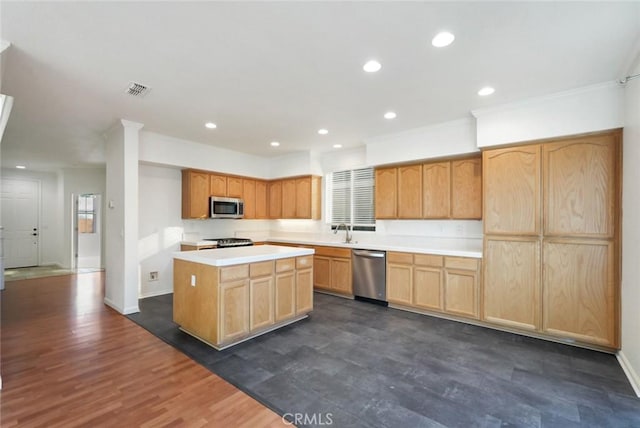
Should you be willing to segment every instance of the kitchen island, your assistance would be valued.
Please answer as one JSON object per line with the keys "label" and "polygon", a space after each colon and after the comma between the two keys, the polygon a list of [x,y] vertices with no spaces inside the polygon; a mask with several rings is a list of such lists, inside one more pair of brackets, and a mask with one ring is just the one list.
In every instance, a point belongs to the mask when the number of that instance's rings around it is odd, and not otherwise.
{"label": "kitchen island", "polygon": [[305,318],[313,308],[313,249],[267,245],[180,252],[174,254],[174,277],[173,318],[183,331],[220,350]]}

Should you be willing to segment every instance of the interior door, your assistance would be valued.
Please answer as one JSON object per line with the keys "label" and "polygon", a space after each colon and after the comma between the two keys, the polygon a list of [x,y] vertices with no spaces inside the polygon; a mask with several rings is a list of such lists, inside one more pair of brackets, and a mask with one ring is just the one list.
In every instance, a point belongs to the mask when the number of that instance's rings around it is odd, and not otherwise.
{"label": "interior door", "polygon": [[38,265],[39,244],[39,182],[32,180],[13,179],[3,178],[1,186],[2,210],[2,217],[4,231],[5,268],[25,267]]}

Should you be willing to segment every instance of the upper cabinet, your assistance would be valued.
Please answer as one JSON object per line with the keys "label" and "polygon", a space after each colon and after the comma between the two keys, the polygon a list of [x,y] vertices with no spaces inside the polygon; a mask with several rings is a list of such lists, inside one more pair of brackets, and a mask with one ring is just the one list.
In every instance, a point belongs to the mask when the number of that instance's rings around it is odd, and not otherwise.
{"label": "upper cabinet", "polygon": [[290,219],[296,218],[296,183],[295,179],[286,179],[282,181],[282,218]]}
{"label": "upper cabinet", "polygon": [[227,196],[233,198],[243,198],[243,179],[240,177],[227,176]]}
{"label": "upper cabinet", "polygon": [[394,167],[376,168],[376,219],[482,219],[482,159],[478,157],[425,163]]}
{"label": "upper cabinet", "polygon": [[405,219],[418,219],[422,217],[422,164],[398,167],[398,218]]}
{"label": "upper cabinet", "polygon": [[191,170],[182,170],[182,218],[188,219],[209,218],[210,177],[208,172]]}
{"label": "upper cabinet", "polygon": [[393,167],[391,168],[380,168],[375,170],[375,215],[376,219],[393,219],[397,218],[397,184],[398,186],[397,174],[398,168]]}
{"label": "upper cabinet", "polygon": [[274,219],[278,219],[282,218],[282,181],[273,181],[268,183],[268,214],[269,218]]}
{"label": "upper cabinet", "polygon": [[256,214],[256,181],[252,179],[242,179],[242,197],[244,201],[244,219],[253,219],[258,218]]}
{"label": "upper cabinet", "polygon": [[540,231],[540,150],[540,145],[529,145],[503,149],[490,150],[483,152],[484,181],[484,224],[485,234],[539,235]]}
{"label": "upper cabinet", "polygon": [[227,176],[218,174],[210,174],[210,196],[214,196],[225,197],[227,196]]}
{"label": "upper cabinet", "polygon": [[295,179],[296,194],[295,198],[296,212],[295,211],[296,218],[309,219],[321,219],[321,177],[313,176],[306,176]]}
{"label": "upper cabinet", "polygon": [[451,161],[451,218],[460,219],[482,219],[482,162],[481,158],[466,159]]}
{"label": "upper cabinet", "polygon": [[258,219],[265,219],[269,218],[268,211],[268,195],[267,182],[258,180],[255,180],[255,217]]}
{"label": "upper cabinet", "polygon": [[544,230],[546,236],[573,236],[603,238],[612,238],[614,234],[616,197],[616,166],[617,154],[616,133],[579,138],[543,145],[544,209]]}
{"label": "upper cabinet", "polygon": [[423,218],[432,219],[443,219],[449,217],[450,209],[450,193],[451,187],[450,183],[451,173],[451,162],[445,161],[446,162],[425,163],[422,168],[423,176]]}

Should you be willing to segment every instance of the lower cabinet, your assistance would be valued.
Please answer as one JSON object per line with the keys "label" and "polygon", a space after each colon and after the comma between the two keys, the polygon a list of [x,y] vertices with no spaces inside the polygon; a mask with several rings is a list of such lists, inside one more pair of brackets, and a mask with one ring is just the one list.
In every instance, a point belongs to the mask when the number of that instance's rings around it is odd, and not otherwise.
{"label": "lower cabinet", "polygon": [[313,259],[312,255],[307,257],[298,257],[296,261],[296,315],[303,313],[310,312],[313,308]]}
{"label": "lower cabinet", "polygon": [[267,276],[250,280],[249,290],[250,296],[250,330],[253,331],[266,327],[274,323],[275,318],[274,299],[275,294],[274,287],[274,280],[272,276]]}
{"label": "lower cabinet", "polygon": [[352,283],[351,249],[319,246],[315,248],[313,276],[313,284],[315,288],[336,293],[348,295],[353,294]]}
{"label": "lower cabinet", "polygon": [[387,252],[387,298],[389,302],[405,306],[447,313],[458,316],[478,318],[479,312],[479,301],[480,279],[479,270],[480,264],[479,259],[407,253]]}
{"label": "lower cabinet", "polygon": [[249,297],[249,281],[245,280],[239,280],[220,284],[220,310],[219,325],[220,333],[219,342],[229,342],[247,335],[249,331],[249,308],[247,304]]}
{"label": "lower cabinet", "polygon": [[296,274],[295,270],[296,262],[294,258],[276,260],[275,295],[275,321],[281,321],[293,317],[296,312]]}

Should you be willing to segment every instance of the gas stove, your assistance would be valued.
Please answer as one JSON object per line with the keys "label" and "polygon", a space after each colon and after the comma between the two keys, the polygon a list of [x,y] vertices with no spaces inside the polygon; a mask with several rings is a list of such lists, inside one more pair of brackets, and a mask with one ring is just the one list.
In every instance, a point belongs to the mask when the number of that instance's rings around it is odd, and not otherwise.
{"label": "gas stove", "polygon": [[254,242],[250,239],[244,238],[216,238],[212,239],[203,239],[206,241],[210,241],[214,242],[217,248],[239,247],[242,246],[252,246]]}

